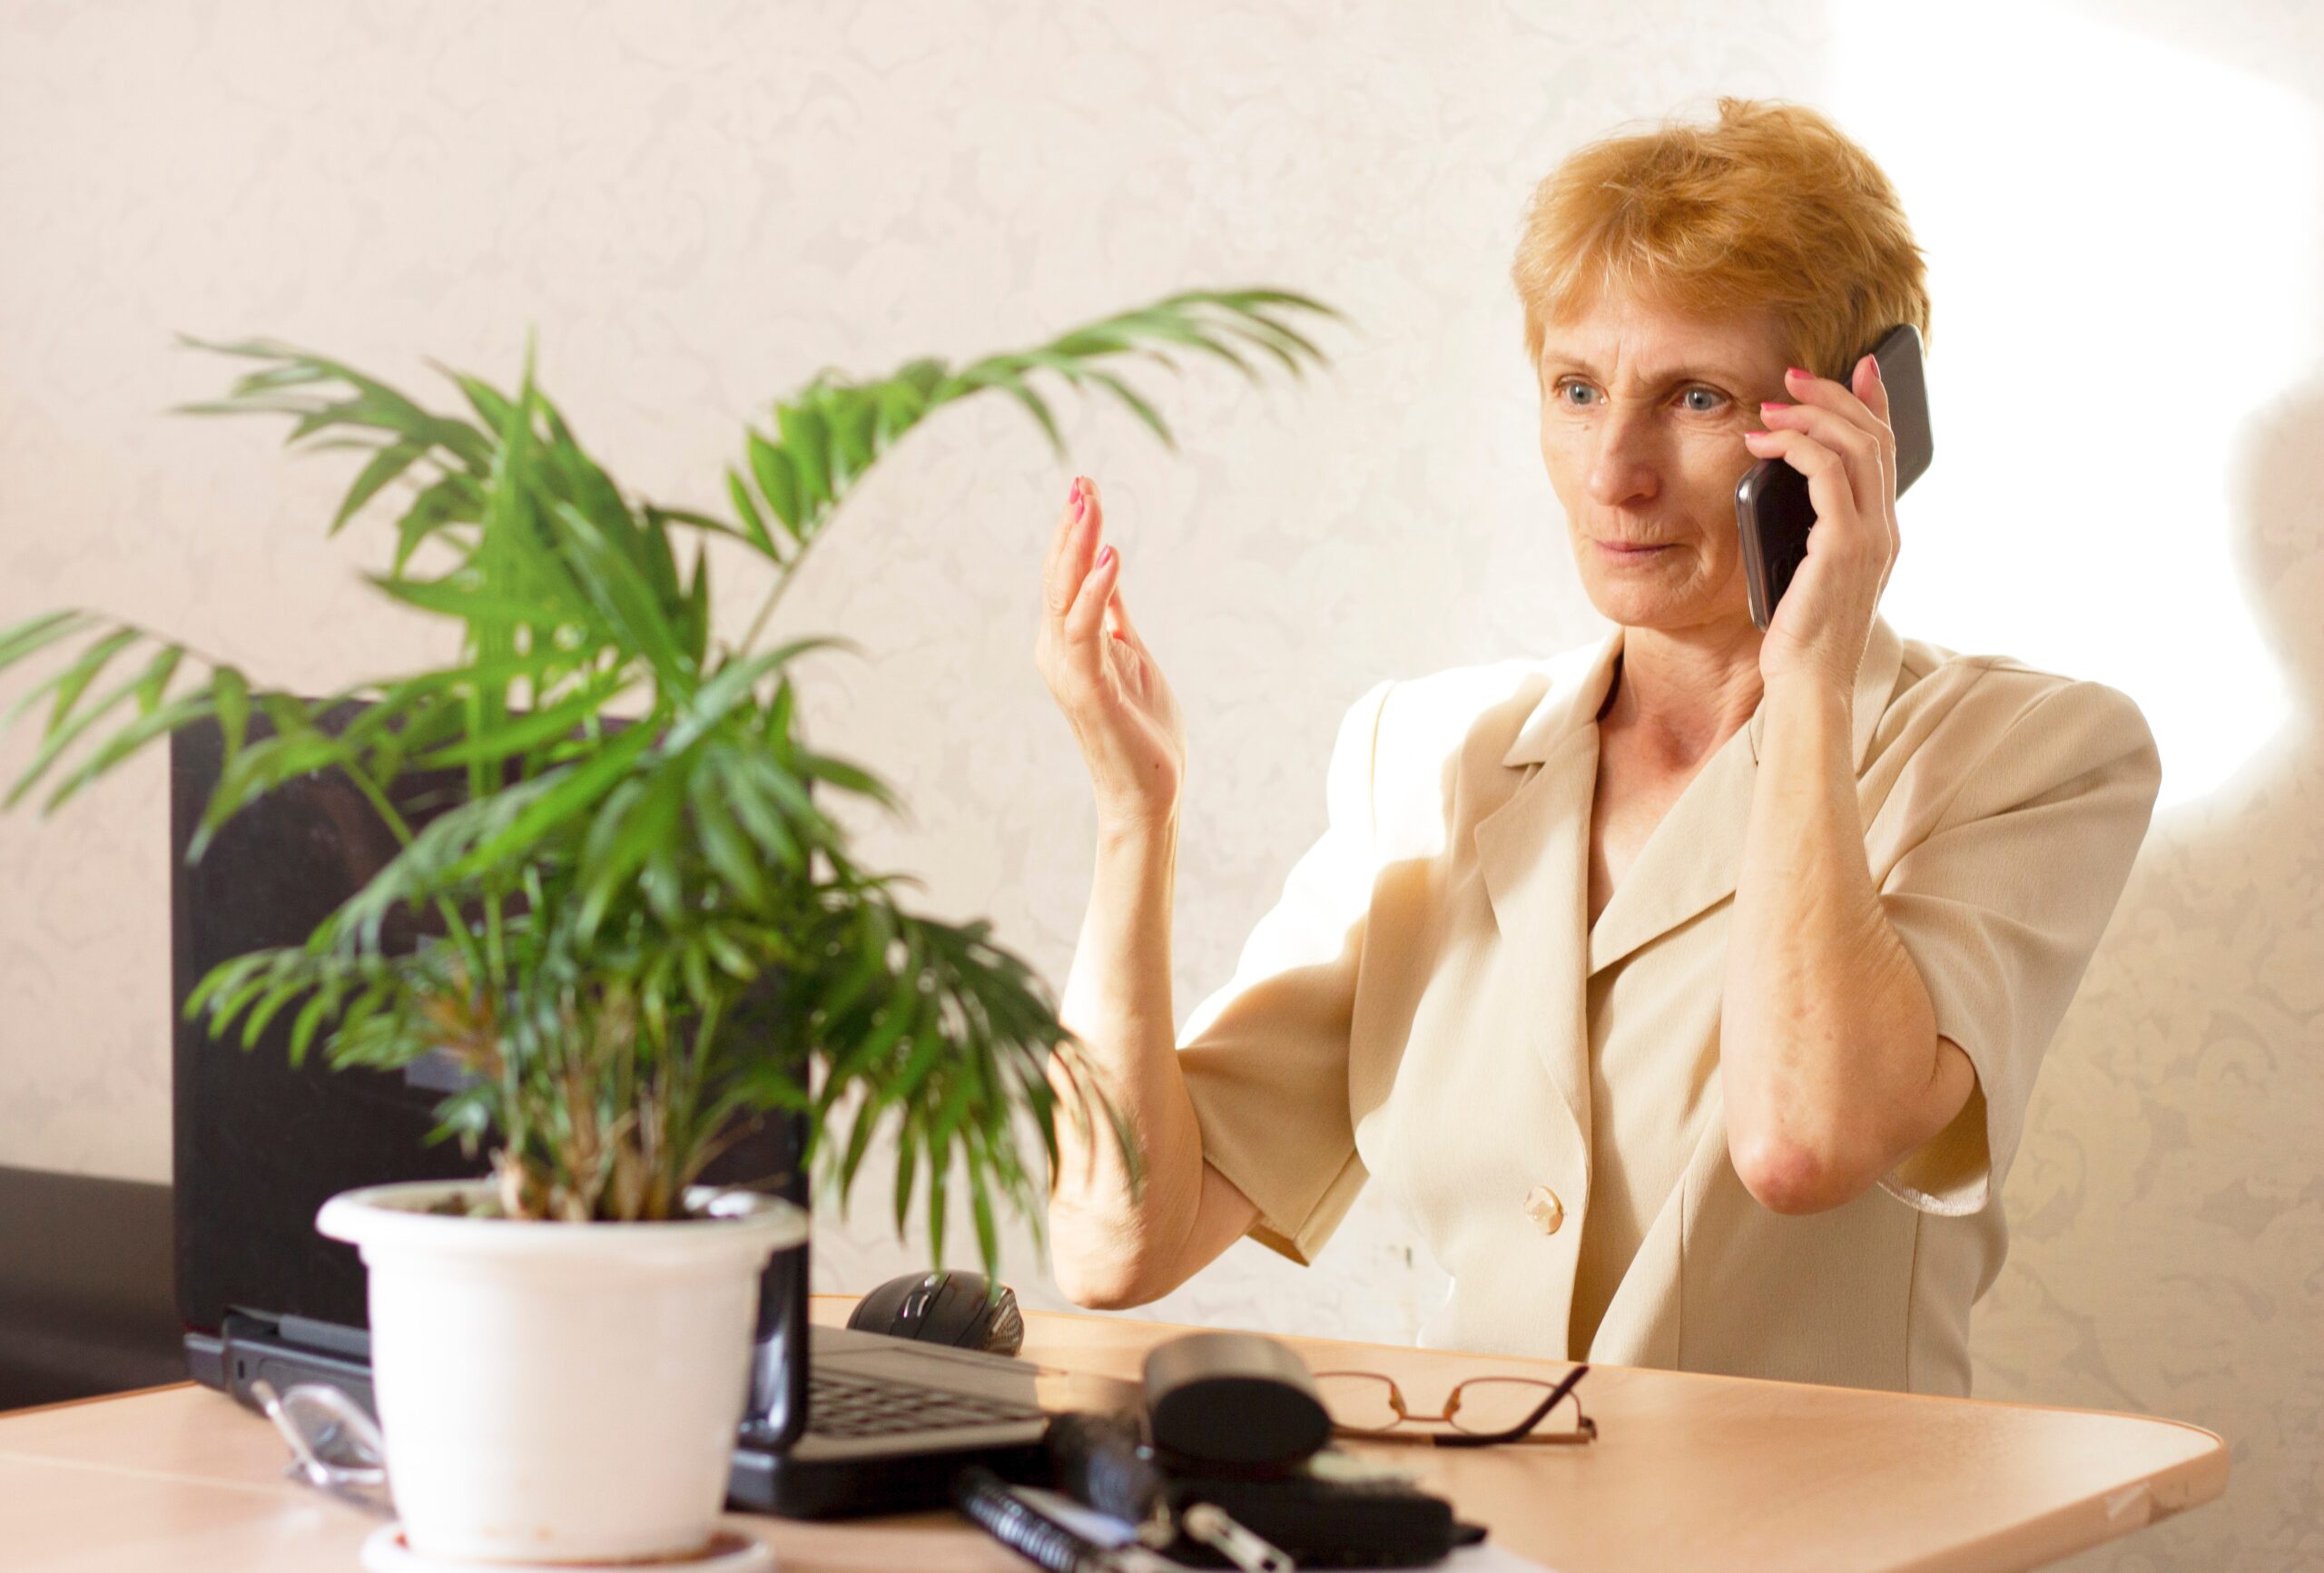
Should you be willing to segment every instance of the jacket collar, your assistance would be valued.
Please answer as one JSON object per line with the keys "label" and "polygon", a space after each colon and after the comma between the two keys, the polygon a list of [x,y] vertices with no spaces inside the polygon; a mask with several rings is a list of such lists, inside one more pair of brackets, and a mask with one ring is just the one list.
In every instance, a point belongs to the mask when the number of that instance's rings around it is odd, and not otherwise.
{"label": "jacket collar", "polygon": [[[1581,727],[1593,726],[1610,683],[1616,659],[1623,647],[1625,629],[1618,625],[1595,646],[1587,646],[1551,661],[1549,687],[1521,726],[1500,762],[1512,767],[1545,762],[1558,744]],[[1852,765],[1860,773],[1865,767],[1876,725],[1886,707],[1901,663],[1901,640],[1885,617],[1876,615],[1856,680],[1852,698]],[[1751,760],[1757,763],[1765,726],[1765,706],[1757,707],[1746,726]]]}

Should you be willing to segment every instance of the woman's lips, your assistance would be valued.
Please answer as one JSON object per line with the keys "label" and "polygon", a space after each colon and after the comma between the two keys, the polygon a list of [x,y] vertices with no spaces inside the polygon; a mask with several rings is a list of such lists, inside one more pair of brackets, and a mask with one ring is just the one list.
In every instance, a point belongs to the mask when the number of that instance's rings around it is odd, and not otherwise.
{"label": "woman's lips", "polygon": [[1610,557],[1617,561],[1642,561],[1668,548],[1668,545],[1630,545],[1597,539],[1594,544]]}

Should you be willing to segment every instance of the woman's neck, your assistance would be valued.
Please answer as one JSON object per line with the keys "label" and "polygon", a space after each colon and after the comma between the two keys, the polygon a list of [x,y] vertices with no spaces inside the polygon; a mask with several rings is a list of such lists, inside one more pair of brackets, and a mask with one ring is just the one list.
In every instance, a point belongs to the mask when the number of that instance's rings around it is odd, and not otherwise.
{"label": "woman's neck", "polygon": [[1721,626],[1669,632],[1649,628],[1626,627],[1610,699],[1600,716],[1600,731],[1627,734],[1628,741],[1660,762],[1680,768],[1698,763],[1747,723],[1759,703],[1763,687],[1758,664],[1762,634],[1748,623],[1740,630]]}

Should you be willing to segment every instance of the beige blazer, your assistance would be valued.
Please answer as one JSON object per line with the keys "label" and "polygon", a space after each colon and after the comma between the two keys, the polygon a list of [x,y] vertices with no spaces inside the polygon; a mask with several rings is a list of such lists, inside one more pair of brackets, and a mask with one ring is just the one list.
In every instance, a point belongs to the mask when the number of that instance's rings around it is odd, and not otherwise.
{"label": "beige blazer", "polygon": [[1969,1392],[1969,1308],[1996,1277],[2007,1244],[2001,1195],[2040,1063],[2123,886],[2160,784],[2156,747],[2135,704],[2111,688],[1900,638],[1876,621],[1853,694],[1853,751],[1870,870],[1889,919],[1930,989],[1939,1031],[1962,1046],[1977,1072],[1977,1089],[1949,1127],[1847,1204],[1810,1215],[1779,1215],[1752,1197],[1729,1162],[1721,1098],[1718,1023],[1728,926],[1764,725],[1764,708],[1709,759],[1647,841],[1594,926],[1587,921],[1587,841],[1597,763],[1597,723],[1622,634],[1551,660],[1512,660],[1375,684],[1342,720],[1326,779],[1328,825],[1250,935],[1230,979],[1195,1008],[1177,1041],[1208,1159],[1258,1206],[1253,1235],[1295,1261],[1310,1262],[1371,1175],[1386,1184],[1452,1283],[1421,1332],[1422,1344],[1951,1395]]}

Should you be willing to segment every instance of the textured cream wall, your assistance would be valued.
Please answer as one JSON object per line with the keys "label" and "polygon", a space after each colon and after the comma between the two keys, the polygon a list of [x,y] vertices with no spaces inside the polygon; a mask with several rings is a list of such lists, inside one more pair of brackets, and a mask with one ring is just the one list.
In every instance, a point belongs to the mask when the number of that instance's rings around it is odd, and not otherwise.
{"label": "textured cream wall", "polygon": [[[1889,162],[1934,257],[1938,467],[1908,502],[1892,614],[1909,633],[2115,680],[2150,707],[2174,782],[2115,923],[2049,1061],[2008,1196],[2016,1247],[1976,1326],[1979,1395],[2176,1414],[2234,1441],[2230,1498],[2076,1566],[2289,1568],[2323,1558],[2324,1180],[2317,1160],[2324,991],[2324,796],[2317,727],[2324,659],[2324,402],[2315,299],[2324,41],[2302,13],[2257,1],[1947,8],[1922,37],[1875,6],[1183,5],[15,4],[0,27],[0,620],[75,603],[146,621],[278,682],[317,691],[438,653],[354,579],[379,542],[320,536],[344,473],[326,458],[287,464],[265,424],[165,418],[164,405],[222,390],[227,363],[169,348],[172,330],[290,337],[438,395],[423,354],[510,378],[527,321],[540,328],[544,379],[625,480],[664,499],[709,505],[744,415],[828,361],[858,372],[1019,344],[1177,288],[1265,281],[1313,291],[1359,319],[1311,386],[1147,379],[1185,445],[1174,459],[1113,409],[1068,408],[1069,469],[1005,401],[947,414],[895,454],[856,497],[785,609],[793,630],[848,633],[870,659],[824,659],[807,711],[820,741],[879,768],[914,807],[909,825],[865,825],[866,852],[925,878],[936,910],[992,916],[1001,937],[1061,985],[1086,895],[1092,823],[1082,770],[1030,663],[1038,555],[1074,467],[1104,481],[1134,610],[1187,708],[1193,755],[1176,930],[1178,1013],[1215,985],[1322,819],[1322,767],[1339,711],[1378,676],[1567,647],[1597,629],[1566,564],[1504,274],[1521,202],[1562,152],[1615,124],[1740,92],[1822,103]],[[0,818],[0,1162],[153,1178],[168,1174],[165,821],[157,756],[47,823]],[[1311,1272],[1243,1244],[1156,1314],[1405,1340],[1443,1281],[1371,1198]],[[922,1258],[885,1237],[876,1185],[820,1234],[821,1283],[858,1290]],[[2165,91],[2074,111],[2100,46],[2155,70]],[[1009,1271],[1031,1303],[1058,1303],[1019,1234]],[[2175,120],[2180,76],[2213,85],[2222,112]],[[2264,202],[2217,201],[2229,178],[2267,180]],[[2085,310],[2110,281],[2142,309]]]}

